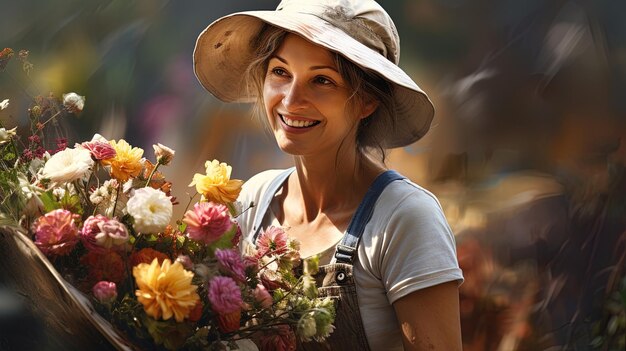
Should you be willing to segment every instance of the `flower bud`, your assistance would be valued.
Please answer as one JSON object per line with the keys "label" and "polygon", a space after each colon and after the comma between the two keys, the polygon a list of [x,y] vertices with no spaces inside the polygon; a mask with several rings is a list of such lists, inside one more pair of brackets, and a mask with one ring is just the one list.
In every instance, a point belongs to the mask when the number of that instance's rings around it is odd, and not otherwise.
{"label": "flower bud", "polygon": [[94,285],[92,290],[94,295],[98,301],[104,304],[110,303],[114,301],[117,297],[116,283],[112,282],[105,281],[101,281]]}
{"label": "flower bud", "polygon": [[256,288],[254,289],[253,294],[255,300],[260,303],[260,305],[264,308],[268,308],[272,306],[273,302],[272,296],[271,296],[267,290],[262,284],[258,284]]}
{"label": "flower bud", "polygon": [[85,97],[77,94],[73,92],[69,93],[63,95],[63,104],[68,111],[74,113],[78,114],[83,110],[85,101]]}
{"label": "flower bud", "polygon": [[17,127],[14,128],[9,130],[8,130],[4,128],[0,128],[0,145],[4,144],[9,141],[12,137],[16,135],[16,129]]}
{"label": "flower bud", "polygon": [[175,154],[175,151],[168,147],[159,143],[155,145],[153,145],[153,147],[157,161],[157,162],[163,165],[168,165],[172,160]]}

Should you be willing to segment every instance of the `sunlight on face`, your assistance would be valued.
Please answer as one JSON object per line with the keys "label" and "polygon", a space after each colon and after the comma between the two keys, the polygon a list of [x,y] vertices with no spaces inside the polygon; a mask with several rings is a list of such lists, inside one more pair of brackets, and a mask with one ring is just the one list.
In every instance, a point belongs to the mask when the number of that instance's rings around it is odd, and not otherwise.
{"label": "sunlight on face", "polygon": [[352,147],[356,142],[356,128],[359,118],[346,107],[352,93],[337,69],[333,53],[294,34],[288,34],[281,45],[270,59],[265,79],[263,95],[266,113],[278,144],[282,150],[293,155],[314,155],[323,157],[335,155],[339,147]]}

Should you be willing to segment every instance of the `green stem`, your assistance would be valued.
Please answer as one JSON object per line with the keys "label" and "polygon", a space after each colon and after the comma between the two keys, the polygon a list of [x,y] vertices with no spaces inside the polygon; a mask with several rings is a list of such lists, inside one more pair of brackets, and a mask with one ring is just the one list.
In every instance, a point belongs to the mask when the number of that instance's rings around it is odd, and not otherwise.
{"label": "green stem", "polygon": [[157,160],[157,162],[153,169],[152,170],[146,182],[145,188],[146,187],[148,187],[156,171],[161,164],[159,160]]}
{"label": "green stem", "polygon": [[115,213],[117,205],[119,199],[119,195],[120,189],[122,185],[123,184],[119,184],[119,181],[116,190],[116,195],[113,210],[111,216],[111,217],[115,217]]}

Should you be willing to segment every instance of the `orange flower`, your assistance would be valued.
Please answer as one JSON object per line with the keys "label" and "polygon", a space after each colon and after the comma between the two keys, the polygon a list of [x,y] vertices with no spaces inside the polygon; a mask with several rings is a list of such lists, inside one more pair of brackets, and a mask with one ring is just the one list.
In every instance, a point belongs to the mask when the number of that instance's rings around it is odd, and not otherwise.
{"label": "orange flower", "polygon": [[200,299],[196,291],[198,286],[191,284],[193,273],[185,270],[180,262],[171,263],[169,259],[164,260],[160,266],[158,260],[154,259],[151,264],[142,263],[133,268],[133,274],[138,288],[135,293],[139,302],[144,306],[144,311],[150,316],[157,320],[161,318],[167,320],[174,317],[177,322],[181,322],[190,315],[191,311],[195,308]]}
{"label": "orange flower", "polygon": [[151,248],[144,248],[131,254],[130,259],[131,266],[136,266],[142,263],[146,263],[148,264],[152,262],[155,258],[158,259],[159,264],[163,263],[164,259],[168,259],[168,256],[162,252],[156,250]]}
{"label": "orange flower", "polygon": [[142,148],[133,147],[124,140],[122,139],[117,142],[113,140],[109,141],[109,142],[116,152],[116,156],[110,159],[100,161],[105,165],[109,165],[111,168],[111,176],[121,182],[125,182],[129,179],[138,176],[142,168],[141,160],[144,152]]}
{"label": "orange flower", "polygon": [[236,200],[240,192],[243,181],[235,179],[233,180],[230,179],[232,168],[225,163],[221,163],[217,160],[206,161],[205,165],[206,169],[206,175],[195,173],[192,183],[188,186],[196,186],[196,190],[202,195],[204,200],[225,204],[233,202]]}

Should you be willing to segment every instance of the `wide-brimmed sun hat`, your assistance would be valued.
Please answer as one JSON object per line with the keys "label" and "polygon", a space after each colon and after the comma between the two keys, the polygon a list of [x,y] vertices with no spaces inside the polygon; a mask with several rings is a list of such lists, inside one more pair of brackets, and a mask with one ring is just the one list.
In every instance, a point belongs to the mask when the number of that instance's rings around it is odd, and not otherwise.
{"label": "wide-brimmed sun hat", "polygon": [[207,90],[219,99],[226,102],[252,102],[256,100],[256,90],[248,88],[245,73],[254,56],[256,39],[265,23],[275,26],[296,34],[331,51],[338,53],[362,68],[377,73],[394,86],[395,114],[396,121],[394,130],[385,136],[384,147],[389,148],[404,146],[415,142],[428,132],[434,113],[434,107],[426,94],[399,66],[399,39],[395,25],[384,9],[373,0],[283,0],[274,11],[250,11],[234,13],[214,21],[198,37],[194,52],[194,70],[199,81]]}

